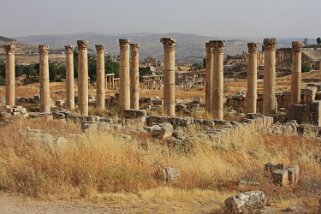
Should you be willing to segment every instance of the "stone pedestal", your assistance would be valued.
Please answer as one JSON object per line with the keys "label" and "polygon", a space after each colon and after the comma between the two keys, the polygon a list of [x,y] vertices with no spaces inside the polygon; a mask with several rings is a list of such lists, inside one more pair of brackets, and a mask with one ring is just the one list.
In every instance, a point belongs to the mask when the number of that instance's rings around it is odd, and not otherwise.
{"label": "stone pedestal", "polygon": [[124,111],[130,109],[130,67],[129,53],[130,51],[129,46],[129,42],[131,42],[127,39],[121,39],[119,40],[120,50],[120,76],[119,97],[119,105],[121,114],[123,115]]}
{"label": "stone pedestal", "polygon": [[46,113],[50,113],[50,92],[49,73],[49,69],[48,52],[49,46],[47,45],[39,45],[39,57],[40,55],[39,67],[40,71],[39,75],[40,81],[40,112]]}
{"label": "stone pedestal", "polygon": [[291,85],[291,102],[292,104],[296,104],[300,103],[301,99],[301,65],[302,51],[303,43],[298,41],[294,41],[293,43],[292,41],[292,66]]}
{"label": "stone pedestal", "polygon": [[104,45],[95,45],[97,54],[96,59],[96,89],[97,87],[96,94],[96,108],[101,110],[105,110],[105,54]]}
{"label": "stone pedestal", "polygon": [[15,45],[13,44],[5,44],[4,47],[6,54],[6,105],[8,105],[12,107],[15,105]]}
{"label": "stone pedestal", "polygon": [[211,43],[207,43],[205,44],[206,50],[206,72],[205,81],[206,79],[205,86],[205,109],[210,115],[212,112],[212,106],[213,102],[212,97],[213,90],[212,86],[213,80],[213,61],[214,57],[213,53],[213,49],[210,44]]}
{"label": "stone pedestal", "polygon": [[69,46],[65,46],[66,62],[66,108],[71,111],[75,109],[75,101],[74,82],[74,55],[73,53],[74,49],[72,46],[68,45]]}
{"label": "stone pedestal", "polygon": [[175,89],[176,91],[175,84],[175,52],[176,42],[174,39],[170,38],[163,38],[159,40],[163,43],[164,47],[164,68],[163,72],[164,76],[164,111],[166,115],[171,116],[175,116]]}
{"label": "stone pedestal", "polygon": [[223,120],[224,116],[224,49],[225,41],[219,40],[217,41],[210,41],[210,42],[213,47],[214,56],[213,75],[213,92],[212,96],[213,104],[212,108],[213,108],[212,114],[214,119]]}
{"label": "stone pedestal", "polygon": [[275,113],[277,110],[276,95],[275,97],[276,89],[276,71],[275,67],[276,61],[276,39],[274,38],[266,38],[268,39],[264,39],[264,71],[263,92],[263,112],[264,114]]}
{"label": "stone pedestal", "polygon": [[131,59],[130,78],[130,108],[132,109],[139,110],[139,47],[140,49],[139,45],[135,44],[130,44],[131,55]]}
{"label": "stone pedestal", "polygon": [[257,112],[256,108],[257,102],[257,61],[258,57],[257,54],[258,48],[258,44],[256,43],[248,43],[248,51],[249,55],[248,60],[248,76],[247,91],[248,109],[248,113],[255,113]]}
{"label": "stone pedestal", "polygon": [[88,41],[82,40],[77,40],[78,50],[78,107],[81,115],[84,116],[88,116]]}

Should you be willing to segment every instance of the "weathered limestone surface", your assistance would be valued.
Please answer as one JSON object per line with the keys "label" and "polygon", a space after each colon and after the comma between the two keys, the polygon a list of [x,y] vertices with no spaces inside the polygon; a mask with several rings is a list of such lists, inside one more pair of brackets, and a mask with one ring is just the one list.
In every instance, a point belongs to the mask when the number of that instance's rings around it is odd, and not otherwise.
{"label": "weathered limestone surface", "polygon": [[96,93],[96,108],[101,110],[105,110],[105,56],[104,45],[96,45],[97,58],[96,63],[96,87],[97,88]]}
{"label": "weathered limestone surface", "polygon": [[246,97],[247,95],[248,105],[248,112],[251,113],[256,113],[257,111],[256,107],[257,105],[257,58],[258,44],[256,43],[248,43],[249,60],[248,65],[248,77],[247,92]]}
{"label": "weathered limestone surface", "polygon": [[276,71],[275,67],[276,61],[275,53],[276,49],[276,39],[274,38],[268,38],[264,39],[264,70],[263,91],[263,112],[264,114],[273,113],[277,111],[277,106],[275,93],[276,89]]}
{"label": "weathered limestone surface", "polygon": [[212,87],[213,81],[213,64],[214,60],[213,49],[210,44],[211,43],[207,43],[205,44],[206,50],[206,77],[205,90],[205,110],[209,113],[211,114],[212,112],[212,107],[213,101],[212,102],[213,85]]}
{"label": "weathered limestone surface", "polygon": [[129,42],[131,42],[127,39],[121,39],[119,40],[120,50],[120,77],[119,98],[119,105],[121,114],[123,114],[124,110],[126,110],[130,108],[130,67],[129,53],[130,51],[129,46]]}
{"label": "weathered limestone surface", "polygon": [[223,67],[224,59],[224,51],[225,41],[220,40],[216,41],[210,41],[211,46],[212,44],[214,55],[213,76],[213,87],[212,102],[213,100],[212,109],[213,111],[212,114],[215,120],[216,119],[222,120],[224,116],[224,65]]}
{"label": "weathered limestone surface", "polygon": [[139,108],[139,50],[140,46],[136,44],[130,44],[131,56],[130,78],[130,107],[133,109],[138,110]]}
{"label": "weathered limestone surface", "polygon": [[74,49],[72,46],[68,45],[66,47],[65,45],[66,63],[66,106],[68,110],[74,110],[75,108],[75,101],[74,82],[74,55],[73,53]]}
{"label": "weathered limestone surface", "polygon": [[291,86],[291,103],[295,104],[300,103],[301,99],[301,67],[302,51],[303,43],[301,42],[296,41],[292,42],[292,67]]}
{"label": "weathered limestone surface", "polygon": [[77,41],[78,49],[78,105],[80,112],[81,115],[86,116],[88,115],[88,41],[83,40],[79,40]]}
{"label": "weathered limestone surface", "polygon": [[6,54],[6,105],[8,105],[12,107],[15,105],[15,45],[13,44],[5,44],[4,47]]}
{"label": "weathered limestone surface", "polygon": [[50,94],[49,75],[49,69],[48,52],[49,46],[47,45],[39,45],[39,54],[40,58],[39,67],[40,71],[39,75],[40,81],[40,112],[46,113],[50,113]]}
{"label": "weathered limestone surface", "polygon": [[165,114],[169,116],[175,116],[175,63],[175,52],[176,42],[174,39],[170,38],[162,38],[160,41],[163,43],[164,47],[164,106]]}

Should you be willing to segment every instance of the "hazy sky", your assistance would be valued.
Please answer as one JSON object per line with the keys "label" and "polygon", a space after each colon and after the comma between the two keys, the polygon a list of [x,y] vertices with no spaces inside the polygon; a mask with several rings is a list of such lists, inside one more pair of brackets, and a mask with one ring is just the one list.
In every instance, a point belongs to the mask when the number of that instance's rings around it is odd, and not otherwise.
{"label": "hazy sky", "polygon": [[17,36],[45,34],[65,34],[89,32],[112,34],[145,32],[156,33],[166,33],[170,32],[191,33],[211,36],[226,37],[266,37],[270,36],[285,37],[314,37],[321,36],[321,0],[0,0],[0,35],[13,37]]}

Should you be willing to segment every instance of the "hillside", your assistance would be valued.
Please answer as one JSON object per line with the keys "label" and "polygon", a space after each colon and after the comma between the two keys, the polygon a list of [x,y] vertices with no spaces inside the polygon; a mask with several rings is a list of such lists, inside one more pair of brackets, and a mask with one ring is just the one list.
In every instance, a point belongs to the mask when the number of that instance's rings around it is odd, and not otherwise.
{"label": "hillside", "polygon": [[9,42],[16,41],[13,39],[1,36],[0,37],[0,41]]}

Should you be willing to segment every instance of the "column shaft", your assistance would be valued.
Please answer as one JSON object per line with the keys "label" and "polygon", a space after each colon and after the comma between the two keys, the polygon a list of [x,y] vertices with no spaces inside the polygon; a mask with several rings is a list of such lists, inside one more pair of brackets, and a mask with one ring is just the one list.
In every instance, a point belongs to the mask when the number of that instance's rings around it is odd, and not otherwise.
{"label": "column shaft", "polygon": [[102,45],[96,45],[96,50],[97,54],[96,61],[96,88],[97,86],[96,95],[96,108],[101,110],[105,110],[105,61],[104,46]]}
{"label": "column shaft", "polygon": [[135,44],[130,44],[131,54],[130,81],[130,101],[131,99],[130,106],[133,109],[139,110],[139,45]]}
{"label": "column shaft", "polygon": [[8,105],[12,107],[15,105],[15,52],[14,54],[15,49],[15,45],[13,44],[8,44],[4,46],[6,54],[6,105]]}
{"label": "column shaft", "polygon": [[247,91],[248,109],[248,113],[255,113],[258,111],[256,110],[257,104],[257,58],[258,60],[257,51],[258,47],[257,43],[248,43],[249,60],[248,61],[248,78]]}
{"label": "column shaft", "polygon": [[68,110],[74,110],[75,108],[75,102],[74,81],[74,56],[73,52],[74,48],[71,46],[65,46],[66,62],[66,106]]}
{"label": "column shaft", "polygon": [[82,116],[87,116],[88,114],[88,41],[80,40],[77,41],[78,49],[78,107]]}
{"label": "column shaft", "polygon": [[205,44],[206,48],[206,68],[205,81],[206,79],[205,88],[205,109],[207,112],[211,114],[212,112],[212,107],[213,101],[212,97],[213,89],[213,62],[214,58],[213,54],[213,50],[210,45],[210,43],[207,43]]}
{"label": "column shaft", "polygon": [[40,58],[39,67],[40,71],[39,75],[40,81],[40,112],[46,113],[50,113],[50,92],[49,73],[49,69],[48,52],[49,46],[47,45],[39,45],[39,53]]}
{"label": "column shaft", "polygon": [[275,67],[276,61],[276,41],[273,37],[272,39],[264,39],[264,72],[263,93],[263,113],[266,114],[271,113],[275,113],[277,110],[276,95],[275,97],[276,89],[276,71]]}
{"label": "column shaft", "polygon": [[292,43],[292,66],[291,85],[291,103],[295,104],[300,103],[301,99],[301,62],[302,54],[301,50],[303,46],[303,45],[301,42],[295,41],[293,42]]}
{"label": "column shaft", "polygon": [[164,47],[164,72],[163,70],[164,78],[164,110],[166,115],[171,116],[175,116],[175,92],[176,88],[175,87],[175,52],[176,42],[174,39],[170,38],[162,38],[160,41],[163,43]]}
{"label": "column shaft", "polygon": [[129,40],[125,39],[121,39],[119,40],[120,48],[120,76],[119,97],[119,105],[121,114],[123,114],[123,111],[126,110],[130,109],[130,71],[129,50],[130,52],[129,45]]}

